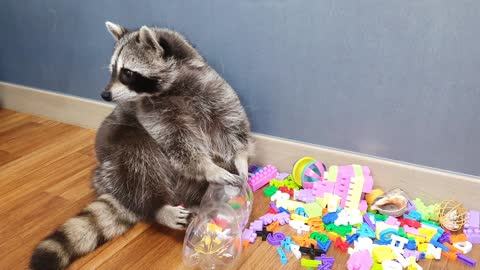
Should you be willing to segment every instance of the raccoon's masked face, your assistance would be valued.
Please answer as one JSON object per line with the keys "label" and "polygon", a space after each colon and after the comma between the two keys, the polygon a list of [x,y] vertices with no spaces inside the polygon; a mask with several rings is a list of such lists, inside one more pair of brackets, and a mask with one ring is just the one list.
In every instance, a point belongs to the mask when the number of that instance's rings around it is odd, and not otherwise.
{"label": "raccoon's masked face", "polygon": [[[139,96],[152,95],[160,94],[164,90],[168,88],[175,78],[176,74],[175,66],[176,62],[172,59],[166,57],[166,50],[168,50],[168,44],[162,41],[161,34],[153,29],[143,26],[139,31],[130,32],[118,25],[108,22],[106,24],[107,28],[117,42],[110,63],[111,79],[100,96],[105,100],[119,102],[133,99]],[[159,43],[164,43],[163,46]]]}

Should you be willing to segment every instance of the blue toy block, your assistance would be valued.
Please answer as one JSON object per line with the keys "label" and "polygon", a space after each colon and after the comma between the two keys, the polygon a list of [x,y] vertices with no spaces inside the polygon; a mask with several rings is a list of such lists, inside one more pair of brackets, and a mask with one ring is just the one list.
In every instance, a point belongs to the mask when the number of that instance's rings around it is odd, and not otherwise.
{"label": "blue toy block", "polygon": [[283,264],[287,264],[288,260],[286,256],[286,255],[281,247],[278,247],[277,249],[278,255],[279,253],[281,263]]}

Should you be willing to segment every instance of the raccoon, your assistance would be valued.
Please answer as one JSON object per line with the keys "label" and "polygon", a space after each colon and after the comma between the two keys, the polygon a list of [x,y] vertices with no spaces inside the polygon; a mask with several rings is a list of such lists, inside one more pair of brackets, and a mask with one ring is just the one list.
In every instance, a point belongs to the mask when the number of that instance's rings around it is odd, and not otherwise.
{"label": "raccoon", "polygon": [[103,99],[117,103],[114,110],[103,122],[97,133],[95,146],[98,163],[93,176],[93,185],[98,197],[74,217],[69,219],[46,238],[33,250],[30,269],[64,269],[75,259],[91,252],[104,243],[124,233],[139,221],[155,222],[174,229],[185,229],[209,184],[243,184],[248,175],[248,157],[253,152],[249,120],[234,90],[206,62],[188,41],[177,32],[168,29],[143,26],[139,30],[131,31],[108,21],[105,25],[116,41],[110,64],[111,78],[101,95]]}

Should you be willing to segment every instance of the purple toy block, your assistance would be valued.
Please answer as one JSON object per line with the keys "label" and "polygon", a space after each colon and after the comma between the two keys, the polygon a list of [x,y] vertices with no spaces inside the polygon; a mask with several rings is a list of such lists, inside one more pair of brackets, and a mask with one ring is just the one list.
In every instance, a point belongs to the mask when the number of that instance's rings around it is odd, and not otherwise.
{"label": "purple toy block", "polygon": [[276,179],[281,180],[283,180],[291,174],[285,173],[279,173],[276,178]]}
{"label": "purple toy block", "polygon": [[263,221],[261,220],[256,220],[252,222],[251,221],[249,229],[255,231],[261,231],[263,227]]}
{"label": "purple toy block", "polygon": [[463,263],[468,265],[472,267],[475,267],[477,262],[473,259],[470,258],[466,256],[461,253],[457,253],[457,260],[463,262]]}
{"label": "purple toy block", "polygon": [[254,243],[257,237],[257,235],[254,231],[249,229],[245,229],[242,234],[242,240],[246,240],[250,242],[250,243]]}
{"label": "purple toy block", "polygon": [[259,219],[263,221],[263,225],[267,225],[272,223],[274,221],[274,217],[275,215],[271,213],[269,213],[265,214],[266,215],[260,217]]}
{"label": "purple toy block", "polygon": [[295,195],[296,199],[307,203],[312,203],[316,201],[316,197],[313,194],[313,190],[311,189],[300,189],[302,190],[295,191]]}
{"label": "purple toy block", "polygon": [[253,165],[249,167],[248,172],[253,174],[254,173],[260,169],[258,166]]}
{"label": "purple toy block", "polygon": [[376,230],[376,226],[371,220],[368,214],[366,212],[363,216],[363,219],[366,224],[374,231]]}
{"label": "purple toy block", "polygon": [[442,243],[446,242],[450,243],[450,239],[451,233],[449,232],[445,232],[438,240],[438,242]]}
{"label": "purple toy block", "polygon": [[274,221],[278,221],[281,226],[282,226],[289,223],[290,219],[290,215],[284,212],[280,212],[282,213],[275,214],[273,217],[273,218]]}
{"label": "purple toy block", "polygon": [[272,245],[280,245],[282,241],[286,239],[286,235],[280,232],[276,232],[278,233],[269,234],[267,237],[267,241]]}
{"label": "purple toy block", "polygon": [[420,257],[421,253],[417,251],[414,250],[404,249],[403,254],[404,257],[407,258],[411,257],[411,256],[415,257],[416,261],[419,261],[420,259]]}
{"label": "purple toy block", "polygon": [[369,270],[373,265],[373,260],[368,250],[364,249],[353,253],[350,257],[347,262],[347,269],[352,270]]}
{"label": "purple toy block", "polygon": [[281,211],[277,208],[277,207],[275,203],[276,202],[270,202],[269,206],[273,209],[278,213]]}
{"label": "purple toy block", "polygon": [[412,202],[414,201],[409,200],[407,203],[407,211],[411,212],[412,211],[416,211],[417,209],[414,203]]}
{"label": "purple toy block", "polygon": [[328,257],[324,254],[323,254],[320,256],[315,257],[315,260],[318,260],[322,262],[318,267],[319,270],[331,270],[335,262],[334,257]]}
{"label": "purple toy block", "polygon": [[268,184],[270,180],[274,179],[278,174],[278,172],[276,168],[272,165],[267,165],[267,166],[263,168],[263,169],[251,176],[248,180],[248,184],[251,186],[253,191],[255,191],[267,184]]}
{"label": "purple toy block", "polygon": [[467,215],[467,221],[464,227],[464,233],[467,237],[468,241],[472,243],[480,243],[480,212],[472,210],[470,210]]}

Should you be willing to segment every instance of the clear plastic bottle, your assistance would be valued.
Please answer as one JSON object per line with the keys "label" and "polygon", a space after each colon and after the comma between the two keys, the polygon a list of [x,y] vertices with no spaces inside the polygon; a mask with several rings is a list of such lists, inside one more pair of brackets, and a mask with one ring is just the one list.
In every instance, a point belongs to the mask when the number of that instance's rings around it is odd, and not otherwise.
{"label": "clear plastic bottle", "polygon": [[202,269],[219,269],[224,268],[231,264],[238,256],[241,253],[242,243],[241,237],[243,228],[246,226],[251,212],[253,201],[253,193],[249,185],[245,183],[243,186],[239,187],[227,185],[210,185],[201,202],[198,214],[189,225],[186,232],[183,248],[183,259],[185,264],[190,267],[198,267]]}

